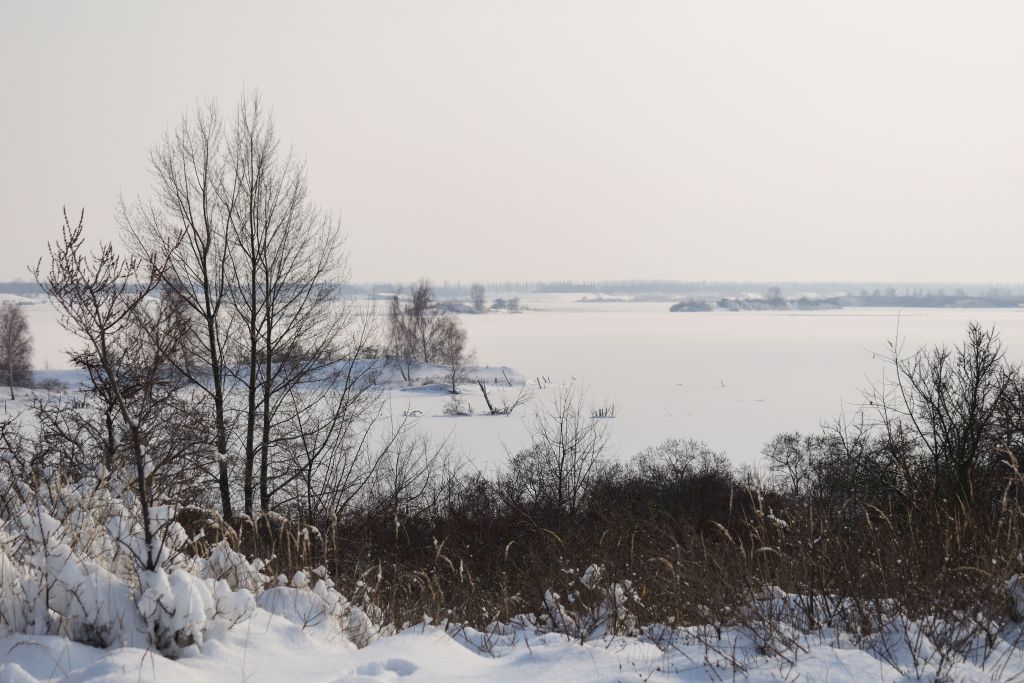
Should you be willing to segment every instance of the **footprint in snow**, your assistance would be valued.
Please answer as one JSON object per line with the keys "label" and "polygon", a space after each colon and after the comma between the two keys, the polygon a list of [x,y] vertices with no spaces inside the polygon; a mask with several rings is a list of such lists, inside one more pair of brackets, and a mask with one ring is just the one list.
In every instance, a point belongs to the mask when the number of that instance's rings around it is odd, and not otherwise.
{"label": "footprint in snow", "polygon": [[411,675],[417,671],[417,665],[407,660],[394,658],[381,662],[373,662],[361,665],[351,674],[333,682],[336,683],[366,683],[388,681],[395,681],[402,677]]}

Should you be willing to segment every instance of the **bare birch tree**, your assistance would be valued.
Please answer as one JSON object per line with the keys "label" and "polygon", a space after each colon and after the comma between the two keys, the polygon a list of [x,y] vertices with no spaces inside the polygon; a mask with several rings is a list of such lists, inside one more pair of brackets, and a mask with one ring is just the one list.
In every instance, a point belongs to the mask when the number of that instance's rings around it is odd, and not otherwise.
{"label": "bare birch tree", "polygon": [[2,302],[0,306],[0,376],[5,384],[9,386],[11,399],[15,399],[14,386],[32,386],[32,368],[31,361],[33,346],[33,341],[26,316],[20,306],[12,302]]}

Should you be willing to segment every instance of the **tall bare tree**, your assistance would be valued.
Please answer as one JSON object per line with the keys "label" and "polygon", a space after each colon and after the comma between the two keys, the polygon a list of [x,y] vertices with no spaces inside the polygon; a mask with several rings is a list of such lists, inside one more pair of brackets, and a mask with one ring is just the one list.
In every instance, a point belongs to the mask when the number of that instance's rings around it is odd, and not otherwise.
{"label": "tall bare tree", "polygon": [[232,279],[231,302],[241,327],[240,367],[245,369],[237,376],[246,389],[243,490],[245,513],[253,513],[258,459],[260,507],[270,509],[270,475],[275,417],[288,392],[307,383],[323,381],[337,355],[336,343],[350,322],[347,308],[338,303],[339,285],[348,277],[338,224],[332,216],[319,210],[309,199],[305,165],[291,152],[281,153],[273,122],[257,94],[244,95],[237,111],[232,140],[231,162],[239,191],[239,208],[229,236],[233,246],[230,270]]}
{"label": "tall bare tree", "polygon": [[32,370],[31,359],[33,347],[33,341],[26,316],[20,306],[12,302],[2,302],[0,306],[0,376],[10,389],[11,399],[15,399],[14,386],[30,386],[32,381]]}
{"label": "tall bare tree", "polygon": [[[338,303],[339,286],[348,276],[338,223],[309,200],[305,166],[295,154],[281,149],[272,118],[257,94],[245,93],[238,104],[233,120],[226,124],[213,104],[186,114],[177,128],[150,153],[156,198],[121,211],[125,240],[136,256],[153,252],[167,256],[160,287],[186,333],[170,362],[213,403],[217,474],[222,510],[228,518],[233,514],[232,495],[241,490],[243,511],[250,516],[256,508],[270,509],[278,478],[290,476],[274,468],[274,457],[285,458],[282,445],[293,427],[275,418],[295,391],[314,385],[330,385],[333,362],[345,354],[344,333],[352,321],[349,307]],[[239,450],[240,488],[233,479],[232,448]]]}
{"label": "tall bare tree", "polygon": [[178,338],[184,352],[180,358],[170,358],[197,389],[207,394],[213,403],[217,478],[223,515],[229,519],[233,513],[229,473],[227,383],[227,343],[233,331],[225,302],[231,283],[228,278],[233,221],[237,220],[240,194],[224,124],[216,107],[212,105],[186,113],[174,131],[149,152],[155,200],[128,207],[122,202],[121,221],[125,242],[137,258],[154,252],[165,255],[168,263],[161,280],[164,298],[178,303],[195,322],[195,333]]}

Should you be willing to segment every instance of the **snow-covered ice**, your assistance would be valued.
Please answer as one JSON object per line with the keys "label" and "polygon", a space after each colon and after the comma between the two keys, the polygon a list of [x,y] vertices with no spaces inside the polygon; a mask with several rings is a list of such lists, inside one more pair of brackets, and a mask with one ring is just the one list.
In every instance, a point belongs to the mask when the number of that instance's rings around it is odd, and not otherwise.
{"label": "snow-covered ice", "polygon": [[[852,410],[862,401],[861,389],[880,376],[882,365],[875,352],[883,352],[898,330],[910,349],[923,344],[959,343],[970,320],[999,329],[1011,360],[1024,360],[1024,309],[847,309],[838,311],[669,313],[667,303],[578,303],[576,295],[535,295],[522,301],[530,309],[518,314],[460,315],[479,366],[512,367],[530,384],[543,377],[560,386],[573,381],[588,391],[595,404],[615,403],[617,416],[610,424],[613,451],[625,458],[669,438],[701,439],[739,464],[756,460],[764,443],[780,431],[817,431],[821,421]],[[506,447],[515,450],[529,443],[522,410],[514,418],[452,417],[444,415],[445,393],[439,385],[432,390],[395,390],[389,395],[394,413],[419,412],[418,428],[438,439],[447,438],[480,467],[504,462]],[[49,305],[27,306],[36,340],[36,366],[56,372],[67,365],[61,352],[76,342],[58,327]],[[477,388],[467,384],[464,396],[478,415],[486,408]]]}

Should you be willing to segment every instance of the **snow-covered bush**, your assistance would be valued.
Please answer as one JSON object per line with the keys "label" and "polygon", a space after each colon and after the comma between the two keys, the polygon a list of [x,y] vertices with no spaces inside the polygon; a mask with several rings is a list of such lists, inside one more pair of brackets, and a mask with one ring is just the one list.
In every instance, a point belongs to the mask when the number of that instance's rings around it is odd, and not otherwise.
{"label": "snow-covered bush", "polygon": [[445,404],[442,410],[446,416],[469,416],[473,415],[473,409],[470,403],[457,395],[453,394]]}
{"label": "snow-covered bush", "polygon": [[[115,491],[104,478],[88,478],[67,485],[52,476],[32,484],[0,476],[0,633],[59,634],[75,641],[106,647],[115,646],[153,647],[168,656],[182,656],[201,644],[210,629],[227,628],[249,617],[256,607],[251,588],[258,588],[258,567],[218,545],[208,558],[191,558],[180,551],[187,539],[183,529],[173,519],[173,508],[154,505],[150,510],[151,528],[160,530],[150,547],[144,542],[138,506],[129,493]],[[146,557],[153,558],[156,569],[144,570]]]}
{"label": "snow-covered bush", "polygon": [[285,618],[326,640],[346,639],[361,648],[381,636],[393,633],[393,627],[382,628],[380,610],[371,607],[366,609],[354,604],[337,591],[333,581],[327,577],[325,569],[321,567],[311,573],[297,571],[290,581],[284,576],[279,577],[279,585],[263,591],[258,598],[258,603],[261,608]]}
{"label": "snow-covered bush", "polygon": [[543,611],[539,619],[541,629],[563,634],[571,638],[582,640],[611,635],[635,635],[639,632],[637,618],[631,607],[643,606],[640,599],[629,580],[619,581],[607,581],[605,569],[593,563],[581,574],[570,582],[570,589],[564,597],[550,589],[545,591],[543,599]]}
{"label": "snow-covered bush", "polygon": [[199,560],[201,576],[206,579],[211,579],[218,582],[224,581],[231,590],[245,589],[254,595],[258,595],[266,584],[270,581],[270,577],[262,573],[266,563],[259,559],[250,561],[241,553],[233,549],[226,541],[222,540],[211,546],[207,557]]}

